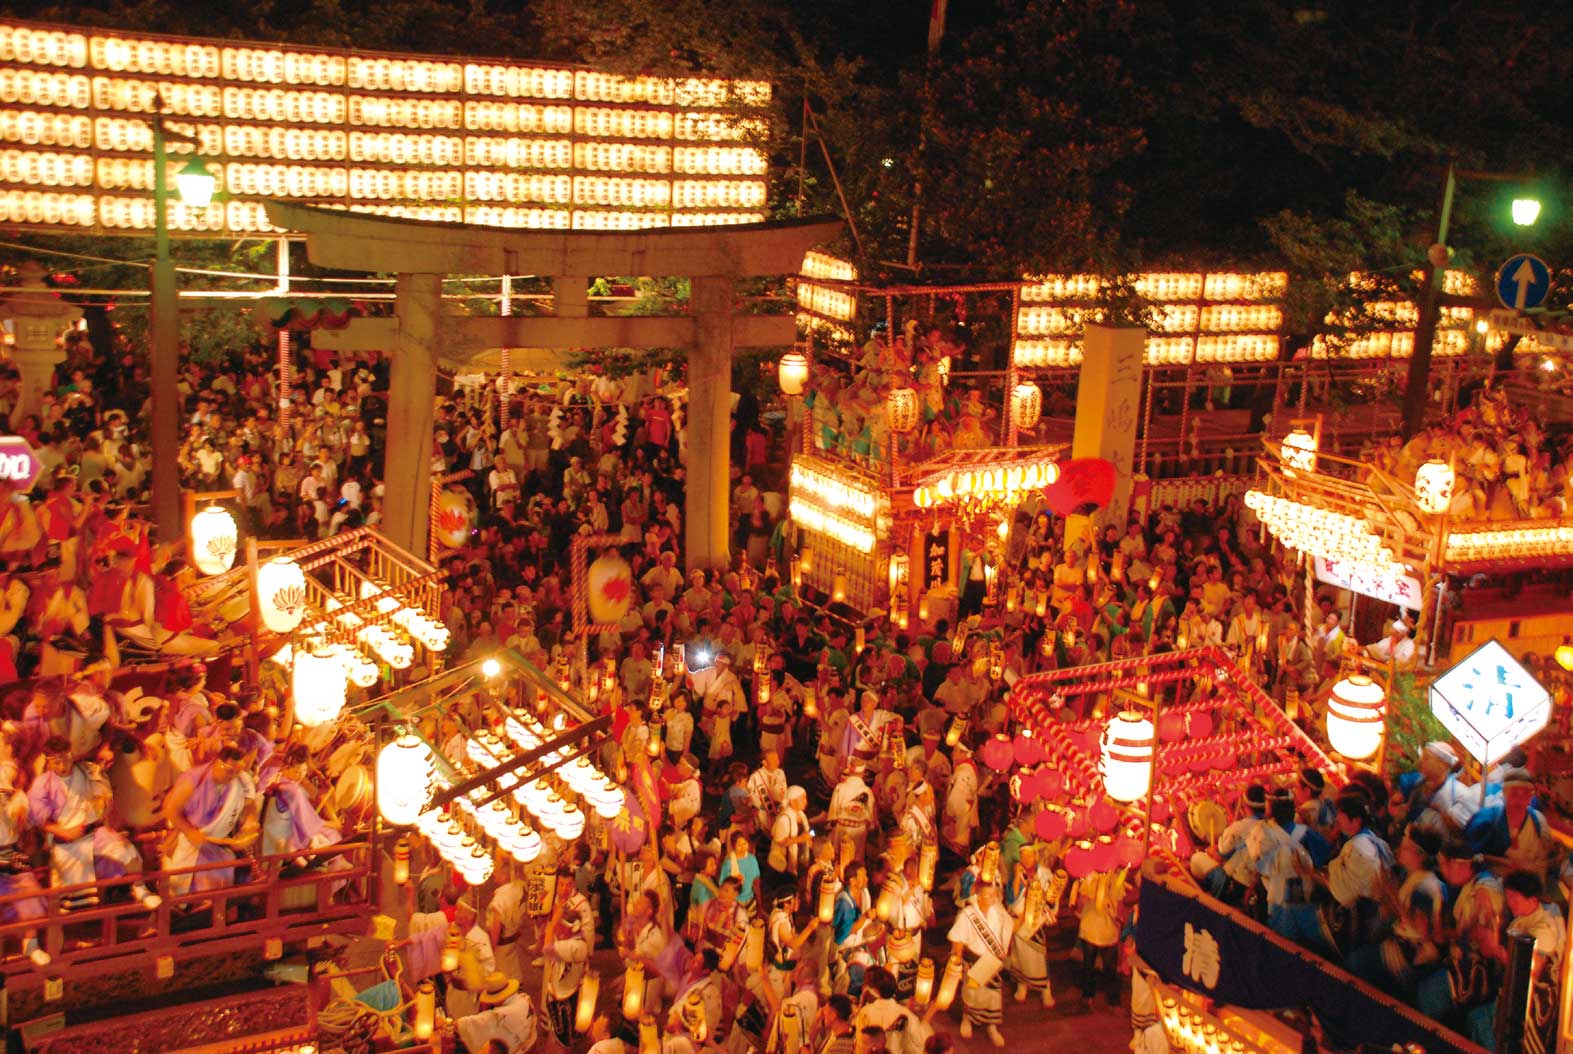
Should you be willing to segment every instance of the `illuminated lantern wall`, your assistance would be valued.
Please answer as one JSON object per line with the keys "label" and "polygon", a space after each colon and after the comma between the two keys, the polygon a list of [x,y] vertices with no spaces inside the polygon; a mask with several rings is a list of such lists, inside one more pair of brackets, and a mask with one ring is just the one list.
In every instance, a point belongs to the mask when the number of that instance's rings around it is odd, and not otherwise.
{"label": "illuminated lantern wall", "polygon": [[272,198],[405,217],[508,227],[607,230],[751,223],[765,219],[767,158],[755,144],[764,134],[771,87],[766,82],[614,76],[589,71],[499,61],[446,59],[77,30],[0,20],[0,223],[31,228],[132,232],[153,227],[151,135],[144,122],[157,90],[176,126],[192,130],[226,197],[199,209],[172,201],[169,220],[173,232],[241,234],[272,230],[257,198]]}

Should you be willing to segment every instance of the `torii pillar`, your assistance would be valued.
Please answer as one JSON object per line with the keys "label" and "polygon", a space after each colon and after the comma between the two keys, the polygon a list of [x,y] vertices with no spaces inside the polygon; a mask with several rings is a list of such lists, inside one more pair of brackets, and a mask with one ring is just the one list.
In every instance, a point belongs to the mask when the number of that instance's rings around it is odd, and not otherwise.
{"label": "torii pillar", "polygon": [[[734,346],[789,346],[795,339],[794,317],[734,314],[735,279],[798,273],[806,251],[835,237],[841,221],[816,219],[720,227],[611,232],[525,230],[409,220],[270,201],[264,203],[273,226],[306,234],[308,258],[320,267],[397,273],[397,319],[360,319],[328,339],[329,347],[393,349],[385,476],[384,533],[411,552],[425,552],[429,520],[433,407],[437,366],[466,364],[483,351],[499,348],[568,349],[627,347],[686,347],[690,348],[685,542],[687,568],[721,569],[729,563],[730,373]],[[554,278],[556,315],[445,319],[442,312],[441,279],[449,274],[533,274]],[[685,276],[691,278],[690,314],[682,316],[591,316],[584,301],[588,275]]]}

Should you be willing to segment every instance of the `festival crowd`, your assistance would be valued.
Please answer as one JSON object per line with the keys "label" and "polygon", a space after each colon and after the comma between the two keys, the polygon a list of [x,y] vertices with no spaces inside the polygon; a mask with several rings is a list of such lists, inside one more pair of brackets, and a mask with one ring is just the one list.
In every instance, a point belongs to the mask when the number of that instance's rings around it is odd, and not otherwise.
{"label": "festival crowd", "polygon": [[[457,384],[438,401],[433,464],[474,511],[444,528],[445,620],[453,663],[510,649],[583,696],[578,648],[614,722],[597,762],[626,786],[636,839],[623,849],[597,829],[469,888],[422,840],[413,838],[403,996],[431,977],[467,1050],[511,1054],[551,1043],[606,1054],[704,1049],[943,1054],[952,1043],[935,1016],[957,1002],[961,1032],[1003,1046],[1003,1017],[1053,1007],[1066,944],[1075,943],[1071,1013],[1098,997],[1131,1004],[1133,1050],[1166,1050],[1145,968],[1132,952],[1137,873],[1126,866],[1068,875],[1065,839],[1045,841],[1004,775],[978,763],[973,750],[997,733],[1015,733],[1009,687],[1026,674],[1213,644],[1225,649],[1311,732],[1321,723],[1311,704],[1357,654],[1402,674],[1419,658],[1403,619],[1366,650],[1349,639],[1331,597],[1304,613],[1296,564],[1261,542],[1238,499],[1198,500],[1065,544],[1065,521],[1029,498],[998,539],[976,544],[953,594],[908,628],[881,617],[853,621],[795,589],[782,464],[757,401],[745,395],[735,410],[731,510],[736,566],[722,572],[682,572],[685,439],[680,391],[644,379],[595,377],[512,390]],[[75,337],[40,412],[13,424],[37,449],[44,471],[30,494],[2,482],[0,684],[10,685],[0,746],[0,885],[7,922],[30,923],[46,914],[45,887],[62,888],[61,911],[120,901],[153,912],[163,899],[230,885],[260,858],[296,854],[295,868],[334,867],[330,849],[371,822],[370,738],[355,719],[304,729],[276,669],[247,684],[233,632],[185,599],[196,574],[172,542],[152,536],[139,512],[147,487],[146,372],[124,348],[104,357]],[[1320,769],[1180,817],[1195,851],[1188,870],[1203,888],[1434,1017],[1484,1036],[1514,933],[1535,938],[1538,1024],[1564,948],[1554,893],[1563,862],[1520,757],[1468,787],[1455,748],[1435,741],[1400,780],[1358,770],[1345,787]],[[379,522],[388,363],[303,352],[283,422],[276,415],[276,358],[257,347],[184,371],[182,472],[192,490],[237,490],[244,530],[274,538],[318,538]],[[613,535],[636,588],[625,616],[584,642],[573,635],[571,541],[579,534]],[[579,1019],[578,995],[597,953],[613,950],[642,990],[635,1019],[654,1019],[654,1040],[613,1010]],[[457,768],[476,735],[501,729],[503,711],[476,695],[429,717],[422,734]],[[945,339],[910,336],[925,397],[942,399]],[[1064,709],[1065,721],[1111,716],[1101,698]],[[50,957],[26,926],[19,952],[44,969]],[[459,951],[455,969],[438,966],[450,938]]]}

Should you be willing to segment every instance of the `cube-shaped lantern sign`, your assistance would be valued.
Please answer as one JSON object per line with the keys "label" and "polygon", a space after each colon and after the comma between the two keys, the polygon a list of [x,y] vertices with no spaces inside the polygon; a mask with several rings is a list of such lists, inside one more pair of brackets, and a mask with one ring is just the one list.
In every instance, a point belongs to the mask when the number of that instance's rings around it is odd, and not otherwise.
{"label": "cube-shaped lantern sign", "polygon": [[1431,711],[1477,762],[1487,766],[1501,759],[1515,747],[1534,736],[1547,725],[1551,711],[1551,694],[1498,642],[1491,639],[1431,683],[1429,693]]}

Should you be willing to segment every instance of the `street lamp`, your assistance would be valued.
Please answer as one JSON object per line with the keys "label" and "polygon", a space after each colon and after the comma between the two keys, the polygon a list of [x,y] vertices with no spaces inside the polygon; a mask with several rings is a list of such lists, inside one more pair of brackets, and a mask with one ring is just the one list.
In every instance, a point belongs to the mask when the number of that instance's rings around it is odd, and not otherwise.
{"label": "street lamp", "polygon": [[1533,226],[1537,221],[1541,210],[1541,202],[1534,198],[1514,198],[1511,203],[1511,214],[1514,224],[1521,227]]}
{"label": "street lamp", "polygon": [[[150,321],[153,408],[151,432],[154,513],[161,540],[177,539],[184,533],[178,458],[180,417],[177,392],[179,365],[178,328],[178,299],[168,225],[168,159],[166,142],[170,140],[196,147],[200,141],[193,135],[165,126],[162,97],[155,93],[153,115],[147,122],[154,140],[154,183],[155,257],[151,265],[151,288]],[[193,157],[175,178],[181,198],[197,208],[205,208],[211,203],[216,180],[199,159]]]}

